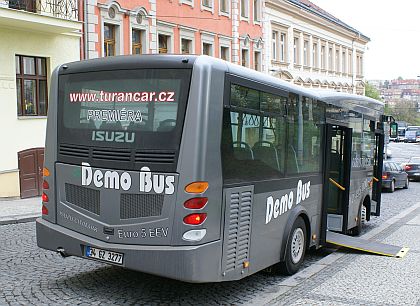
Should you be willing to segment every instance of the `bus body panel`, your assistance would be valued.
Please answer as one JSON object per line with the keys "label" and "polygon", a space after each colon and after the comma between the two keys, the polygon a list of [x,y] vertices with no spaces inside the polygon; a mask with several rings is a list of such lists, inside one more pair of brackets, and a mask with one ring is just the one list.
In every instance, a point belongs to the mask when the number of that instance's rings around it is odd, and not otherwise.
{"label": "bus body panel", "polygon": [[[370,99],[364,106],[358,105],[360,98],[340,93],[334,99],[260,73],[216,59],[205,56],[148,56],[140,57],[101,59],[69,64],[69,68],[59,67],[53,73],[48,117],[45,166],[50,170],[50,176],[45,178],[51,187],[45,191],[51,200],[44,204],[49,212],[36,222],[38,245],[43,248],[85,258],[86,247],[90,246],[125,254],[122,267],[190,282],[214,282],[240,279],[283,260],[288,236],[296,217],[303,216],[308,226],[308,246],[318,247],[322,236],[323,192],[324,170],[313,173],[295,173],[288,177],[224,185],[221,152],[223,118],[226,105],[226,74],[234,74],[251,82],[324,102],[338,110],[331,116],[346,124],[343,114],[350,109],[367,113],[372,117],[378,118],[383,105]],[[192,71],[181,134],[179,146],[176,156],[176,166],[170,171],[159,171],[154,168],[153,163],[144,165],[149,169],[127,169],[119,164],[108,161],[107,166],[94,165],[89,158],[75,162],[60,161],[58,105],[65,102],[59,100],[59,74],[66,74],[104,71],[166,68],[177,69],[183,65]],[[349,216],[354,215],[358,202],[371,192],[365,188],[371,170],[352,175],[350,192],[351,208]],[[123,196],[130,212],[130,200],[144,198],[146,203],[160,201],[161,213],[145,215],[134,209],[127,215],[136,218],[125,218],[127,211],[120,208]],[[208,198],[208,204],[200,210],[185,209],[185,202],[195,197]],[[184,218],[191,213],[207,213],[204,223],[197,226],[185,224]],[[185,187],[193,182],[208,182],[208,189],[200,193],[187,193]],[[206,230],[201,240],[193,241],[184,238],[185,233],[194,230]],[[157,190],[145,188],[144,175],[162,182]],[[101,206],[99,215],[95,204],[99,194]],[[118,152],[119,144],[108,146]],[[93,199],[93,204],[85,199]]]}

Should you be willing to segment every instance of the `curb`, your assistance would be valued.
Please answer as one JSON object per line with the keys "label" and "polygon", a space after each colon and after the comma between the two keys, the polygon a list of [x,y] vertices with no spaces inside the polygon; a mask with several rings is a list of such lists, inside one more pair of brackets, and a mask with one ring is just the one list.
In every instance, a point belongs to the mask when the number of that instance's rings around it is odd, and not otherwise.
{"label": "curb", "polygon": [[40,214],[28,214],[30,215],[18,216],[12,216],[1,218],[0,219],[0,225],[5,225],[23,223],[32,222],[36,220],[36,219],[40,217]]}
{"label": "curb", "polygon": [[[257,297],[246,302],[245,305],[266,305],[283,295],[292,289],[323,270],[327,267],[331,265],[339,259],[348,253],[336,253],[337,249],[327,256],[314,263],[310,266],[306,268],[278,283],[276,291],[263,294],[263,297]],[[385,221],[379,226],[360,236],[360,238],[369,239],[377,235],[402,219],[412,212],[419,208],[420,208],[420,202],[408,208],[397,215]]]}

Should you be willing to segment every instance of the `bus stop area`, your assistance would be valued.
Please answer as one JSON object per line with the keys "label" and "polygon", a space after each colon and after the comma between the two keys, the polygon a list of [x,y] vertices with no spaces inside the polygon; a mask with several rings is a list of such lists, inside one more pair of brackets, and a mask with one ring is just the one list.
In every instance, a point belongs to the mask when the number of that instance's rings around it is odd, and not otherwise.
{"label": "bus stop area", "polygon": [[[205,286],[208,293],[200,302],[204,304],[224,304],[273,305],[418,305],[420,301],[420,239],[420,202],[403,210],[398,214],[376,226],[360,237],[370,240],[409,247],[410,249],[404,258],[385,257],[350,250],[340,249],[302,269],[296,274],[275,283],[269,274],[257,276],[262,283],[267,282],[267,286],[256,292],[250,286],[252,276],[241,281],[216,284],[197,285],[167,280],[161,278],[153,279],[153,284],[162,283],[162,290],[154,291],[154,300],[163,303],[187,304],[188,300],[194,300],[193,296],[185,296],[189,291],[181,288],[192,288]],[[11,242],[7,237],[19,233],[25,235],[26,229],[40,213],[40,198],[0,201],[0,234],[4,239],[0,239],[0,258],[7,255],[11,247],[3,245]],[[0,284],[7,284],[0,295],[0,304],[7,303],[17,298],[23,303],[22,296],[16,291],[25,290],[25,284],[15,284],[0,276]],[[64,291],[72,289],[59,287],[44,291],[39,287],[38,297],[54,293],[46,302],[58,304],[60,296],[66,297],[67,302],[74,300]],[[135,292],[126,291],[127,302],[148,303],[148,294],[139,295]],[[212,293],[212,288],[221,288],[220,285],[230,291],[230,297],[226,297],[223,289],[213,295],[212,300],[207,300],[206,296]],[[165,282],[170,282],[172,287],[177,288],[179,296],[166,292]],[[46,281],[45,276],[30,285],[32,292],[36,292],[36,285]],[[92,302],[97,301],[102,297],[91,292],[87,299]],[[68,287],[74,281],[80,271],[76,269],[73,276],[69,278]],[[82,273],[85,278],[99,268],[104,273],[103,269],[95,265],[92,271]],[[54,259],[51,263],[62,260],[59,255],[48,251]],[[112,304],[114,299],[120,298],[115,290],[107,304]],[[141,278],[148,277],[143,274],[136,274],[136,281],[142,283]],[[37,277],[36,267],[32,266],[32,276]],[[118,270],[120,274],[125,273],[131,273]],[[26,302],[35,301],[25,298]],[[240,288],[238,292],[231,290]],[[9,232],[11,226],[15,229]],[[18,282],[24,282],[24,277]],[[7,269],[14,269],[11,265]],[[113,286],[118,286],[115,281]],[[32,262],[33,258],[27,259]],[[7,276],[7,272],[2,274]]]}
{"label": "bus stop area", "polygon": [[268,293],[250,301],[248,305],[384,305],[420,305],[420,239],[420,202],[391,218],[362,236],[364,239],[409,247],[410,249],[404,258],[400,258],[381,256],[344,249],[340,249],[327,256],[280,283],[274,292]]}

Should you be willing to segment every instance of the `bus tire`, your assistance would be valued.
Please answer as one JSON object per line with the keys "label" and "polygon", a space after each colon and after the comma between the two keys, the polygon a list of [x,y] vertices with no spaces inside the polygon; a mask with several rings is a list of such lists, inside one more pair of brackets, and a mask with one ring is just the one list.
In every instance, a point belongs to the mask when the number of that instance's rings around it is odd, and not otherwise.
{"label": "bus tire", "polygon": [[307,240],[307,232],[306,225],[304,221],[300,216],[295,221],[291,230],[289,234],[286,248],[285,261],[279,263],[280,271],[284,274],[288,275],[292,275],[296,273],[299,269],[304,259],[305,254],[306,250]]}

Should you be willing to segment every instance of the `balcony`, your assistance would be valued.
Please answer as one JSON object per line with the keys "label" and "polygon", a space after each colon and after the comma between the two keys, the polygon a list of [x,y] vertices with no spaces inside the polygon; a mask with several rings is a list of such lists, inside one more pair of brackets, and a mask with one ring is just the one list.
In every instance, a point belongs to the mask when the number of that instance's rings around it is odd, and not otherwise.
{"label": "balcony", "polygon": [[0,27],[4,26],[15,29],[28,30],[55,33],[78,33],[81,29],[81,22],[79,22],[79,15],[78,0],[0,0]]}

